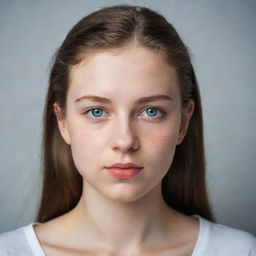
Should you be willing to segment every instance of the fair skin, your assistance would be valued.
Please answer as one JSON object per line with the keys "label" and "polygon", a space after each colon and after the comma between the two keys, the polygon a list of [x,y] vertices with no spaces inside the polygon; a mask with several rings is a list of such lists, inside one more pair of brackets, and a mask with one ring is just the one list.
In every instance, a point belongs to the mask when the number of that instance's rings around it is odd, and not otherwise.
{"label": "fair skin", "polygon": [[[74,209],[66,214],[40,225],[35,226],[35,230],[42,247],[47,255],[95,255],[123,256],[152,255],[156,256],[175,255],[191,255],[197,240],[199,227],[196,219],[184,215],[167,206],[162,197],[161,190],[161,181],[167,172],[172,162],[176,146],[181,143],[187,131],[188,125],[194,109],[194,103],[191,99],[186,108],[182,108],[176,71],[160,55],[145,47],[131,45],[121,49],[103,50],[95,53],[72,68],[70,75],[70,85],[67,96],[66,114],[63,118],[58,104],[54,104],[54,108],[62,136],[66,143],[70,145],[75,165],[83,178],[83,191],[80,201]],[[117,178],[110,175],[104,167],[111,165],[118,162],[132,162],[144,168],[136,176],[129,178]],[[142,102],[142,98],[164,94],[166,96],[157,98]],[[106,102],[100,102],[88,95],[110,99]]]}

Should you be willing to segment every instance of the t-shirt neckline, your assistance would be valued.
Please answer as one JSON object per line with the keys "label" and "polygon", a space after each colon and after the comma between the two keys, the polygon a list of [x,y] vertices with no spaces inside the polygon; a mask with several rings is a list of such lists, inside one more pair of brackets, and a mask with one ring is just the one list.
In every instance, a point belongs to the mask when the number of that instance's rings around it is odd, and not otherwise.
{"label": "t-shirt neckline", "polygon": [[34,222],[30,224],[25,228],[25,234],[30,247],[35,255],[40,256],[46,256],[46,255],[43,250],[43,249],[35,232],[33,225],[42,224],[38,222]]}
{"label": "t-shirt neckline", "polygon": [[[42,224],[38,222],[34,222],[30,224],[25,228],[25,234],[30,247],[34,253],[38,256],[46,256],[41,245],[37,236],[34,229],[34,225],[38,225]],[[192,215],[191,217],[197,218],[199,222],[199,232],[195,246],[191,255],[192,256],[198,256],[200,255],[200,251],[202,251],[202,238],[205,234],[206,233],[204,220],[203,219],[201,216],[197,215]]]}
{"label": "t-shirt neckline", "polygon": [[212,223],[208,220],[204,218],[199,215],[193,215],[190,217],[194,217],[198,218],[199,222],[199,233],[196,244],[194,248],[193,252],[191,256],[200,256],[205,255],[206,247],[207,249],[209,239],[210,231],[210,227]]}

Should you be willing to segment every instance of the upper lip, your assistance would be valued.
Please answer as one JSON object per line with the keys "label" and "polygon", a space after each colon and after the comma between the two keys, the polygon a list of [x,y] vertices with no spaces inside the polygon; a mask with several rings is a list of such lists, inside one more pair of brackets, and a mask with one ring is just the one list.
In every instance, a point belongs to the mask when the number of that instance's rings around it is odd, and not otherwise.
{"label": "upper lip", "polygon": [[121,163],[120,161],[120,163],[116,163],[110,166],[105,167],[108,168],[124,168],[122,169],[131,168],[144,168],[134,163],[129,162],[125,163]]}

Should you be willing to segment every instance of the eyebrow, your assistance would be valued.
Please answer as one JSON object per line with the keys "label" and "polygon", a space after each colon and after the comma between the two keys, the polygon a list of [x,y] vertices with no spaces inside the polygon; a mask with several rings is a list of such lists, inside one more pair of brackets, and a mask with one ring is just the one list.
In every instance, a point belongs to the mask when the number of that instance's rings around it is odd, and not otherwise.
{"label": "eyebrow", "polygon": [[[159,100],[167,100],[172,101],[172,98],[167,95],[162,94],[160,95],[155,95],[144,97],[141,98],[137,100],[135,104],[140,104],[149,102]],[[107,98],[97,96],[93,95],[85,95],[75,100],[75,103],[79,102],[83,100],[87,100],[104,103],[111,103],[111,100]]]}

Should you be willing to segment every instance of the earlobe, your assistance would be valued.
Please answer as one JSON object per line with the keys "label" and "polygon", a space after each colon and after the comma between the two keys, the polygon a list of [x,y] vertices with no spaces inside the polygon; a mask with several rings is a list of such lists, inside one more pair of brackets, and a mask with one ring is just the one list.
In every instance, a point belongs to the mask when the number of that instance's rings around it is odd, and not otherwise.
{"label": "earlobe", "polygon": [[71,143],[70,137],[68,129],[66,120],[63,116],[63,111],[60,106],[56,103],[54,103],[53,106],[54,112],[56,116],[57,121],[59,129],[60,132],[62,137],[67,144],[70,145]]}
{"label": "earlobe", "polygon": [[177,145],[181,144],[187,132],[191,118],[193,114],[195,106],[195,104],[194,100],[190,99],[186,106],[186,107],[183,108],[182,115],[182,119],[179,133],[179,137]]}

